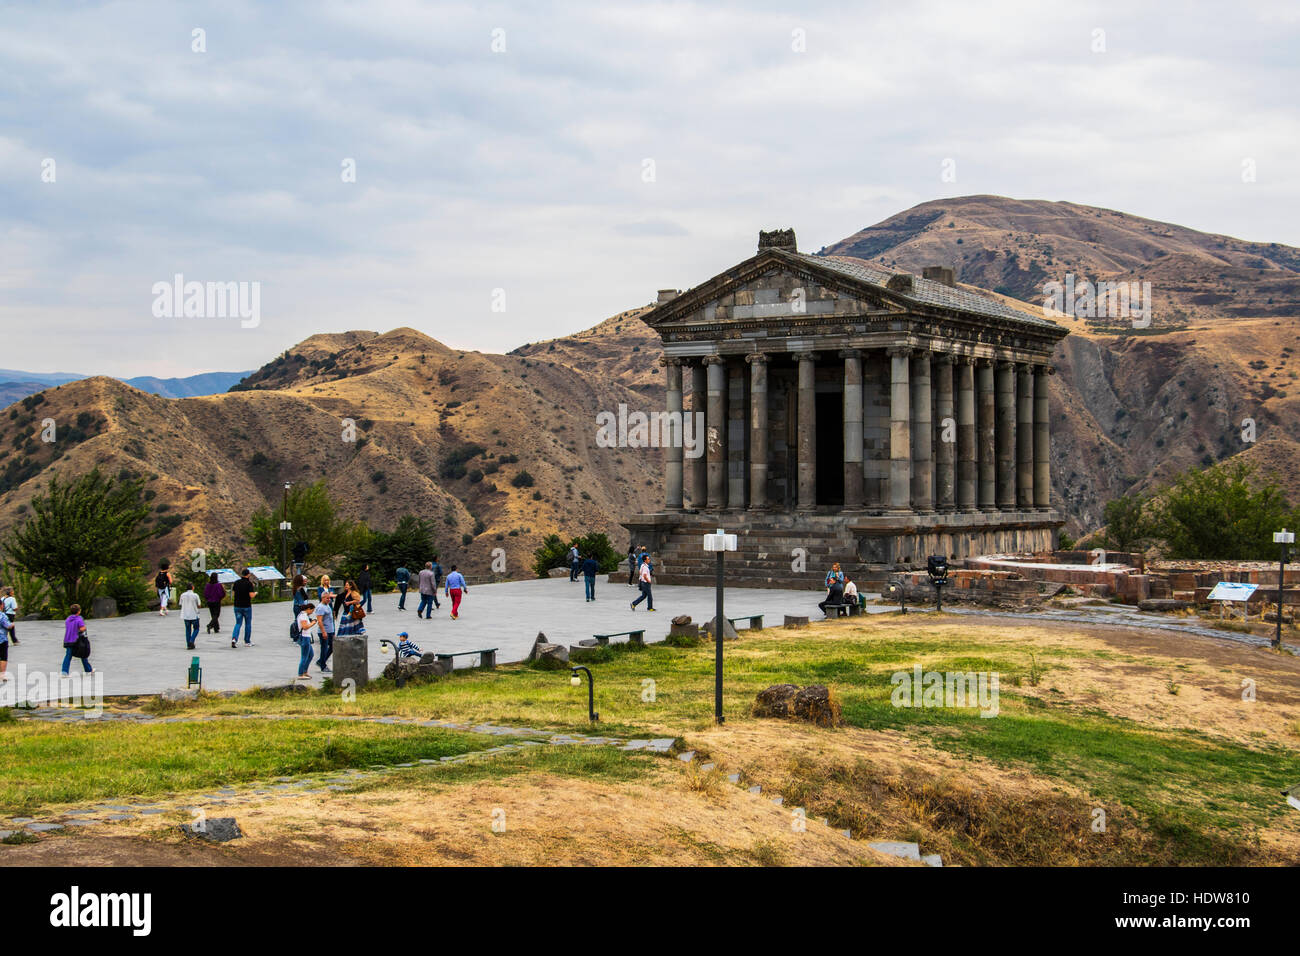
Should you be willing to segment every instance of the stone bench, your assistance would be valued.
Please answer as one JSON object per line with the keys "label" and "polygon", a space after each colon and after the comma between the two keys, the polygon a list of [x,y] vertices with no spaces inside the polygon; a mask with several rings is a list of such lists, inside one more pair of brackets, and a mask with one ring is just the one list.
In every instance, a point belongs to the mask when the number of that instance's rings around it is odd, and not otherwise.
{"label": "stone bench", "polygon": [[480,665],[482,669],[495,669],[497,648],[456,652],[449,652],[435,653],[435,660],[447,663],[449,671],[454,665],[454,658],[461,656],[481,655]]}
{"label": "stone bench", "polygon": [[808,626],[810,622],[810,618],[806,616],[787,615],[784,615],[784,622],[783,626],[786,628],[795,628]]}
{"label": "stone bench", "polygon": [[602,646],[608,645],[610,638],[622,636],[628,637],[628,643],[644,644],[644,629],[640,630],[633,630],[626,632],[618,632],[603,634],[593,634],[594,639]]}
{"label": "stone bench", "polygon": [[740,615],[727,617],[727,619],[734,627],[738,621],[745,620],[749,622],[748,627],[750,630],[763,629],[764,614],[755,614],[753,615]]}

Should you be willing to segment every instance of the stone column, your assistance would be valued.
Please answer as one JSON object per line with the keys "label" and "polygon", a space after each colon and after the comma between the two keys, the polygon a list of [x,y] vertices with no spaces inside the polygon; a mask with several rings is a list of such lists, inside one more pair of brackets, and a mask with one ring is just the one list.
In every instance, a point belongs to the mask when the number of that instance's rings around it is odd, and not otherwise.
{"label": "stone column", "polygon": [[665,482],[665,508],[670,511],[683,510],[683,456],[681,419],[683,408],[682,377],[682,364],[679,358],[664,357],[661,361],[666,369],[666,390],[668,423],[659,436],[664,454]]}
{"label": "stone column", "polygon": [[997,507],[1001,510],[1014,510],[1016,506],[1016,438],[1015,369],[1014,363],[1002,361],[996,367],[997,484]]}
{"label": "stone column", "polygon": [[954,407],[953,355],[948,354],[934,356],[934,372],[936,379],[935,399],[936,403],[935,441],[936,481],[935,493],[937,510],[941,512],[952,512],[956,510],[956,482],[957,424]]}
{"label": "stone column", "polygon": [[911,509],[911,416],[909,371],[912,349],[904,347],[894,347],[886,350],[891,360],[890,409],[890,486],[889,511],[895,513],[909,513]]}
{"label": "stone column", "polygon": [[726,509],[727,427],[727,368],[724,360],[718,355],[711,355],[704,359],[707,370],[707,401],[706,424],[707,458],[707,506],[710,511]]}
{"label": "stone column", "polygon": [[816,508],[816,419],[815,396],[815,367],[816,353],[801,351],[794,353],[798,363],[797,424],[798,481],[797,510],[810,511]]}
{"label": "stone column", "polygon": [[975,377],[974,365],[969,357],[962,357],[957,365],[957,393],[956,414],[958,445],[957,454],[957,484],[956,505],[959,511],[972,512],[977,510],[977,483]]}
{"label": "stone column", "polygon": [[745,357],[750,366],[750,453],[749,464],[750,496],[749,509],[755,511],[767,511],[768,451],[768,414],[767,355],[756,352]]}
{"label": "stone column", "polygon": [[692,426],[691,437],[699,452],[696,457],[689,459],[689,495],[691,507],[698,510],[707,507],[707,428],[704,424],[707,404],[706,371],[704,364],[699,359],[691,359],[690,364],[691,404]]}
{"label": "stone column", "polygon": [[983,512],[997,511],[996,496],[997,467],[995,377],[992,359],[978,359],[976,365],[978,397],[977,407],[978,429],[977,443],[978,507]]}
{"label": "stone column", "polygon": [[1034,492],[1034,509],[1047,512],[1051,506],[1050,461],[1050,410],[1048,388],[1048,376],[1054,374],[1054,368],[1046,365],[1035,365],[1034,372],[1033,458],[1034,462],[1033,482]]}
{"label": "stone column", "polygon": [[1034,493],[1033,483],[1034,461],[1034,415],[1033,370],[1030,364],[1017,364],[1017,441],[1016,445],[1017,465],[1017,506],[1019,510],[1032,510]]}
{"label": "stone column", "polygon": [[856,349],[845,349],[840,354],[844,360],[843,405],[844,509],[852,511],[862,510],[864,501],[864,481],[863,458],[864,437],[863,430],[863,385],[861,352]]}
{"label": "stone column", "polygon": [[933,484],[931,368],[931,353],[927,350],[915,352],[912,358],[911,383],[912,429],[912,466],[911,487],[912,507],[916,512],[927,513],[934,511]]}

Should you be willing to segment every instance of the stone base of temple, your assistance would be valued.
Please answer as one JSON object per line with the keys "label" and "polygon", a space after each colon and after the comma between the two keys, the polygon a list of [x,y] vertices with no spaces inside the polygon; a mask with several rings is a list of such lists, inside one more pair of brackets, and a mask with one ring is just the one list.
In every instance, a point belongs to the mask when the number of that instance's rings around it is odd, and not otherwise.
{"label": "stone base of temple", "polygon": [[726,580],[733,585],[761,587],[820,587],[831,564],[837,561],[863,590],[879,590],[897,569],[924,567],[929,554],[943,554],[953,561],[989,554],[1019,553],[1052,550],[1063,521],[1055,511],[1019,511],[884,515],[878,514],[755,513],[742,511],[702,512],[683,511],[636,515],[623,524],[634,543],[647,547],[656,557],[656,581],[665,584],[712,584],[716,569],[716,555],[703,551],[703,535],[721,529],[739,536],[739,551],[726,555]]}

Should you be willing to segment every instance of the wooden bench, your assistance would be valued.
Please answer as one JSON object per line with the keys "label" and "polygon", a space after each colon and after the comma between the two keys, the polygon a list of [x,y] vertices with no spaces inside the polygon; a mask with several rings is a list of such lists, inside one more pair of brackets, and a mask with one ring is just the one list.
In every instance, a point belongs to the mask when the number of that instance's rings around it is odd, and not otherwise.
{"label": "wooden bench", "polygon": [[602,646],[608,645],[611,637],[628,636],[629,643],[644,644],[644,630],[633,630],[626,632],[620,632],[604,634],[593,634],[594,639]]}
{"label": "wooden bench", "polygon": [[454,658],[460,656],[481,655],[480,666],[484,669],[494,669],[496,655],[498,648],[492,648],[448,653],[435,653],[435,660],[448,662],[449,670],[454,664]]}
{"label": "wooden bench", "polygon": [[202,669],[200,663],[200,658],[194,655],[189,666],[187,676],[187,688],[195,684],[202,688],[201,679]]}
{"label": "wooden bench", "polygon": [[836,617],[846,616],[851,616],[861,613],[862,609],[858,602],[853,602],[849,603],[843,602],[838,603],[832,602],[828,602],[825,606],[824,611],[827,617],[831,616],[830,612],[834,609]]}
{"label": "wooden bench", "polygon": [[728,622],[730,622],[734,628],[737,621],[744,620],[749,621],[748,629],[752,630],[759,629],[763,629],[763,624],[764,614],[755,614],[753,615],[740,615],[733,617],[727,617]]}

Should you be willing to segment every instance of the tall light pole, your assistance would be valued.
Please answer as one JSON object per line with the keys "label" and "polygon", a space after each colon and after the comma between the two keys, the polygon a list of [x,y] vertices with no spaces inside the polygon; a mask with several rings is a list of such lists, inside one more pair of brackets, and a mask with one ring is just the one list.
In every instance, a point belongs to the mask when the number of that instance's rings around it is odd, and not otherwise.
{"label": "tall light pole", "polygon": [[1280,648],[1282,640],[1282,624],[1284,573],[1285,567],[1288,561],[1288,545],[1293,544],[1295,540],[1295,533],[1284,529],[1273,534],[1273,542],[1281,545],[1281,552],[1279,562],[1279,567],[1275,638],[1272,643],[1274,648]]}
{"label": "tall light pole", "polygon": [[287,517],[287,494],[292,484],[286,481],[283,486],[282,503],[282,519],[279,526],[280,527],[282,544],[282,561],[281,566],[287,577],[288,565],[287,538],[291,525]]}
{"label": "tall light pole", "polygon": [[724,614],[724,556],[726,551],[737,551],[737,535],[725,533],[723,529],[717,529],[716,533],[704,535],[704,551],[717,553],[716,578],[716,609],[714,625],[715,649],[715,719],[718,724],[724,723],[723,708],[723,646],[726,620]]}

